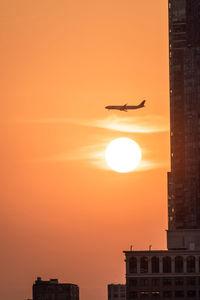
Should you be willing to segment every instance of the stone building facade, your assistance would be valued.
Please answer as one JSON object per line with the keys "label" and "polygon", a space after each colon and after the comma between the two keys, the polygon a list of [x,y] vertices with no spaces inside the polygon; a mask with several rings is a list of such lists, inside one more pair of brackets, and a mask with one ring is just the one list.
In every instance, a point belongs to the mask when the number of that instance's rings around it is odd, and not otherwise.
{"label": "stone building facade", "polygon": [[108,300],[126,300],[126,286],[123,284],[109,284],[108,287]]}
{"label": "stone building facade", "polygon": [[198,251],[162,250],[164,251],[124,251],[126,258],[126,272],[127,300],[140,299],[180,299],[187,300],[191,299],[195,300],[200,299],[200,252]]}

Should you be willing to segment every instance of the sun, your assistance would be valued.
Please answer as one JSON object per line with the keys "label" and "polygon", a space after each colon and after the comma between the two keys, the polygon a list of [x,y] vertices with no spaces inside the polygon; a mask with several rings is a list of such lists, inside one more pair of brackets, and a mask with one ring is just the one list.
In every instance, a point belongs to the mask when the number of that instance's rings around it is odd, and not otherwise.
{"label": "sun", "polygon": [[142,156],[140,147],[139,146],[136,142],[129,138],[119,138],[115,139],[109,143],[106,149],[105,154],[105,158],[108,165],[111,169],[117,172],[123,173],[127,173],[135,169],[139,164]]}

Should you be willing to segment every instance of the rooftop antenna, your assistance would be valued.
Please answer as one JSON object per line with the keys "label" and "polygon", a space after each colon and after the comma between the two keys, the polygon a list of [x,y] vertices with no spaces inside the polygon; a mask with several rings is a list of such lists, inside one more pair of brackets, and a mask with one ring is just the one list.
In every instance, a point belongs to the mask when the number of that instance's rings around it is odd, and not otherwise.
{"label": "rooftop antenna", "polygon": [[132,253],[133,249],[133,245],[130,246],[130,250]]}
{"label": "rooftop antenna", "polygon": [[152,245],[149,245],[149,251],[153,250],[152,249]]}

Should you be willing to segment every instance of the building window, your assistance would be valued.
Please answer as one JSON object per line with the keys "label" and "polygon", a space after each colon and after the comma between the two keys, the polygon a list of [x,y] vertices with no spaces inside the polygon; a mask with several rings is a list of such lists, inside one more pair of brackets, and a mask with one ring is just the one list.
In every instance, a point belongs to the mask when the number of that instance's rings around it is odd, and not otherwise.
{"label": "building window", "polygon": [[118,286],[114,286],[113,291],[114,289],[114,292],[118,293],[119,287]]}
{"label": "building window", "polygon": [[[200,256],[199,258],[199,274],[200,272]],[[200,147],[199,146],[199,148],[200,148]]]}
{"label": "building window", "polygon": [[194,277],[188,277],[187,280],[187,285],[194,286],[196,285],[196,278]]}
{"label": "building window", "polygon": [[195,257],[193,256],[188,256],[187,259],[187,271],[188,273],[192,273],[195,272]]}
{"label": "building window", "polygon": [[167,256],[165,257],[163,257],[163,273],[171,273],[171,257]]}
{"label": "building window", "polygon": [[186,292],[188,293],[187,294],[188,298],[196,298],[196,291],[194,290],[190,290]]}
{"label": "building window", "polygon": [[163,281],[163,285],[166,286],[171,286],[172,282],[171,278],[164,278]]}
{"label": "building window", "polygon": [[183,273],[183,257],[180,256],[176,256],[175,259],[175,272],[178,273]]}
{"label": "building window", "polygon": [[148,258],[146,257],[142,257],[140,260],[140,272],[143,273],[148,273]]}
{"label": "building window", "polygon": [[163,291],[163,298],[172,298],[172,291]]}
{"label": "building window", "polygon": [[134,287],[137,286],[137,279],[129,279],[128,284],[130,287]]}
{"label": "building window", "polygon": [[160,279],[158,278],[153,278],[152,281],[152,286],[155,286],[153,287],[158,286],[160,285]]}
{"label": "building window", "polygon": [[138,299],[138,293],[134,291],[135,292],[130,292],[129,297],[130,295],[130,299]]}
{"label": "building window", "polygon": [[184,291],[180,290],[182,291],[175,291],[175,298],[184,298]]}
{"label": "building window", "polygon": [[130,273],[137,273],[137,258],[135,257],[131,257],[129,260],[129,269]]}
{"label": "building window", "polygon": [[157,256],[153,257],[152,257],[151,261],[152,269],[152,273],[159,273],[159,257],[155,257]]}
{"label": "building window", "polygon": [[140,285],[143,286],[148,286],[149,284],[148,278],[141,278],[140,281]]}
{"label": "building window", "polygon": [[178,286],[183,286],[184,284],[184,278],[178,277],[176,278],[175,279],[175,285]]}

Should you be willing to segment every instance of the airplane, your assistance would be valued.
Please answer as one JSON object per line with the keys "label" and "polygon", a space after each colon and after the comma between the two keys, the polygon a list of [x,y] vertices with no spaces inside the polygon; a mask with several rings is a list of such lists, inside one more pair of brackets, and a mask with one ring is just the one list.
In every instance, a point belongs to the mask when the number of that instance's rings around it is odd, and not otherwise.
{"label": "airplane", "polygon": [[126,104],[122,106],[106,106],[105,108],[109,110],[118,110],[126,112],[129,110],[127,109],[138,109],[144,107],[145,102],[147,101],[145,100],[143,100],[139,105],[133,106],[129,106]]}

